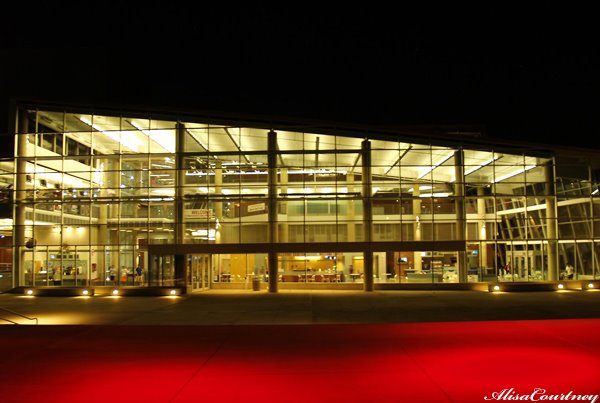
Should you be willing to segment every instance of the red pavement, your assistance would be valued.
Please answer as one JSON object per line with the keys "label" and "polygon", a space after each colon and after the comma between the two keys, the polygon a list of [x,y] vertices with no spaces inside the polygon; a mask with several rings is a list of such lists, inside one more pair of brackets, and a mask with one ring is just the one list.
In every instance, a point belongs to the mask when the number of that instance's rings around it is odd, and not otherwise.
{"label": "red pavement", "polygon": [[[529,400],[571,397],[600,394],[600,318],[559,320],[419,323],[348,325],[150,326],[0,326],[0,402],[145,402],[446,402],[483,402],[505,389],[506,393],[495,395],[498,401],[515,401],[517,395],[527,395]],[[576,401],[592,401],[593,397]]]}

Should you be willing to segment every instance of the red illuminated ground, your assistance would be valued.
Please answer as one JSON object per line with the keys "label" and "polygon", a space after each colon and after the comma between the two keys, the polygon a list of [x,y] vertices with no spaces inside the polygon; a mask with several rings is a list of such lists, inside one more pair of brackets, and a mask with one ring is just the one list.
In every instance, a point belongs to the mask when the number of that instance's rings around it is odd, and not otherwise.
{"label": "red illuminated ground", "polygon": [[7,402],[311,402],[482,402],[494,392],[514,388],[515,393],[530,395],[535,388],[545,388],[549,394],[600,394],[600,319],[422,323],[353,325],[194,326],[1,326],[0,331],[0,402]]}

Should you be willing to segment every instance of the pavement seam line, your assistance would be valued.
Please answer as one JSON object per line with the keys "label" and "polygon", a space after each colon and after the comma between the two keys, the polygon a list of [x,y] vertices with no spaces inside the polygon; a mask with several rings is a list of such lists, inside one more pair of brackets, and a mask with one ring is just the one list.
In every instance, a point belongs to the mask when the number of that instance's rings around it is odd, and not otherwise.
{"label": "pavement seam line", "polygon": [[447,399],[451,403],[455,403],[454,399],[452,399],[450,395],[448,395],[445,389],[437,382],[434,379],[428,371],[410,354],[408,350],[401,346],[400,347],[405,354],[425,375]]}
{"label": "pavement seam line", "polygon": [[199,366],[190,376],[187,381],[185,381],[181,387],[177,389],[173,395],[169,400],[169,402],[175,402],[179,396],[191,382],[202,370],[216,355],[222,348],[228,340],[222,340],[214,350]]}

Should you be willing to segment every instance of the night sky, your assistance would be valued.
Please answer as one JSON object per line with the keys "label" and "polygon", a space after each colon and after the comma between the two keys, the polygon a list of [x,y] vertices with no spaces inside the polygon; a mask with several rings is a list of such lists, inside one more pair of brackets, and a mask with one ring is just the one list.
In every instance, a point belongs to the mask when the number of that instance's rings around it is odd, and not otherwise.
{"label": "night sky", "polygon": [[[86,6],[60,7],[53,4],[23,4],[1,28],[2,109],[7,110],[9,96],[24,96],[56,101],[180,108],[321,119],[329,121],[379,125],[427,124],[484,124],[489,136],[596,146],[589,138],[598,136],[598,57],[597,34],[591,10],[539,10],[527,13],[510,9],[478,10],[451,13],[359,6],[338,9],[288,4],[274,8],[261,3],[237,7],[202,4],[193,10],[184,3],[149,5],[142,8],[109,1]],[[6,113],[2,114],[1,132],[6,133]]]}

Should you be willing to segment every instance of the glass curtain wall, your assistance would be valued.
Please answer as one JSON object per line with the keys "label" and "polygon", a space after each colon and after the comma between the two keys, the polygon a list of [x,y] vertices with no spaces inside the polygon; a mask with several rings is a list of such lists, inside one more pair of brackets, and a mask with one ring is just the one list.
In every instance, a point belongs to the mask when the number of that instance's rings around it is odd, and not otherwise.
{"label": "glass curtain wall", "polygon": [[[175,273],[173,256],[148,257],[148,244],[240,245],[239,253],[205,253],[207,278],[213,283],[248,283],[255,275],[267,282],[269,271],[268,249],[277,244],[278,282],[364,282],[364,250],[373,250],[373,271],[374,282],[435,282],[536,281],[598,278],[598,172],[589,161],[567,160],[558,165],[552,156],[482,147],[452,147],[367,136],[371,151],[362,148],[365,136],[276,130],[276,149],[269,150],[269,129],[128,116],[31,109],[20,111],[15,161],[0,161],[0,178],[5,199],[15,201],[14,211],[0,217],[7,222],[0,234],[18,253],[18,284],[32,286],[125,285],[140,286],[173,284]],[[11,265],[15,257],[4,247],[1,264]],[[276,153],[274,170],[269,170],[269,153]],[[275,226],[274,239],[269,239],[270,224]],[[364,167],[367,151],[372,166]],[[276,189],[269,192],[269,175]],[[371,243],[366,234],[372,221]]]}
{"label": "glass curtain wall", "polygon": [[[155,120],[112,116],[29,110],[25,119],[21,119],[17,141],[20,152],[16,156],[16,182],[23,194],[14,207],[25,216],[14,226],[23,226],[26,245],[23,254],[20,285],[35,286],[124,285],[145,285],[152,276],[148,271],[147,242],[173,242],[174,225],[175,123]],[[24,174],[24,180],[17,179]]]}

